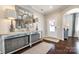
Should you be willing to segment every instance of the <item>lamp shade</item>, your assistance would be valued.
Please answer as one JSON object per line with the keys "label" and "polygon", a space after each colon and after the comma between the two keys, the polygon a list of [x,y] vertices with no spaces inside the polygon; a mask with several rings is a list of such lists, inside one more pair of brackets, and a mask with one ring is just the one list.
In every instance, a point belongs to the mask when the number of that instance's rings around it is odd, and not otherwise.
{"label": "lamp shade", "polygon": [[16,19],[17,18],[16,11],[14,10],[8,9],[7,8],[5,17],[9,19]]}

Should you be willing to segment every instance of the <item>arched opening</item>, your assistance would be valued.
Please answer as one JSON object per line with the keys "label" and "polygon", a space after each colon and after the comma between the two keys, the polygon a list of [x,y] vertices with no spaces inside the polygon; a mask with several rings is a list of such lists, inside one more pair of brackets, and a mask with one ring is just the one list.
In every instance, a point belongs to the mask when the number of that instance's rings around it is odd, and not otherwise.
{"label": "arched opening", "polygon": [[63,21],[63,30],[64,36],[63,34],[64,39],[68,39],[68,37],[79,37],[79,8],[75,8],[68,10],[65,14],[64,12]]}
{"label": "arched opening", "polygon": [[74,8],[69,10],[63,15],[66,15],[75,13],[79,13],[79,8]]}

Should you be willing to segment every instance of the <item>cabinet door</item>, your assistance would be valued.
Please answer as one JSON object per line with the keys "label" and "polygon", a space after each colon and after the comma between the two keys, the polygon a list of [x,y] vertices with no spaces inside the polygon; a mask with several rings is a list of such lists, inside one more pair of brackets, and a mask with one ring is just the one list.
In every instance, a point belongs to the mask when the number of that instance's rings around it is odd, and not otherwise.
{"label": "cabinet door", "polygon": [[18,47],[17,48],[18,44],[17,46],[18,40],[15,38],[11,38],[13,39],[6,39],[5,42],[5,53],[8,53],[13,51],[17,49]]}
{"label": "cabinet door", "polygon": [[24,40],[25,45],[29,44],[28,40],[29,40],[27,35],[26,37],[25,35]]}
{"label": "cabinet door", "polygon": [[22,36],[20,37],[16,37],[8,39],[5,39],[5,52],[8,53],[18,49],[28,44],[28,36]]}
{"label": "cabinet door", "polygon": [[17,38],[13,38],[15,39],[12,39],[12,51],[13,51],[17,49],[19,48],[17,46],[19,45],[17,44],[18,42]]}
{"label": "cabinet door", "polygon": [[21,36],[23,37],[18,38],[18,46],[16,47],[20,48],[28,44],[28,36]]}
{"label": "cabinet door", "polygon": [[34,34],[32,34],[31,37],[31,41],[32,43],[38,41],[40,38],[40,34],[38,33]]}
{"label": "cabinet door", "polygon": [[22,37],[16,39],[18,39],[18,44],[17,42],[18,46],[16,47],[20,48],[24,46],[25,45],[24,38]]}
{"label": "cabinet door", "polygon": [[12,40],[8,39],[9,40],[5,40],[5,53],[8,53],[12,51]]}

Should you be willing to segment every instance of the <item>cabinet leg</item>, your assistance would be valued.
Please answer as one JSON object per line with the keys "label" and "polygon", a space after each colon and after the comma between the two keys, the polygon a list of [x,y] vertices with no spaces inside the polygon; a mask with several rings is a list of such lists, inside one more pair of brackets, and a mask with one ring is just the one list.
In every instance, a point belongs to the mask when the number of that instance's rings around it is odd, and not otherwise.
{"label": "cabinet leg", "polygon": [[30,44],[30,47],[32,47],[32,44]]}

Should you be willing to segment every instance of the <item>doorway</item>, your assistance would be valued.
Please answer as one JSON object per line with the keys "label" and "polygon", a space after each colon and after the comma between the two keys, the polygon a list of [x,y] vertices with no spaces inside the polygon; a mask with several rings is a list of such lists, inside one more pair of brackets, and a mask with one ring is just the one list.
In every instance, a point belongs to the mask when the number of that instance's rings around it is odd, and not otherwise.
{"label": "doorway", "polygon": [[66,12],[63,17],[63,26],[62,24],[63,30],[63,39],[65,38],[65,35],[64,33],[66,33],[64,30],[64,29],[68,29],[68,35],[66,35],[68,37],[78,37],[79,35],[78,36],[79,32],[79,8],[75,8],[73,9],[72,9]]}
{"label": "doorway", "polygon": [[52,17],[53,18],[50,18],[47,22],[47,29],[48,35],[46,36],[56,38],[57,37],[56,26],[56,19]]}

